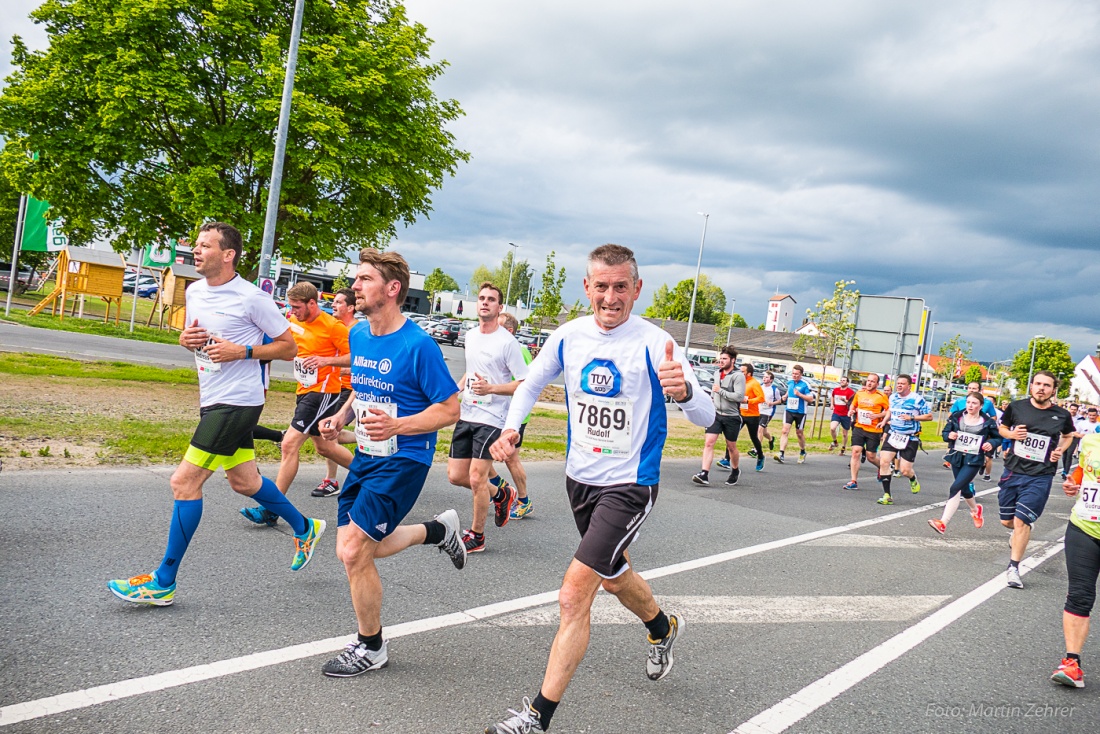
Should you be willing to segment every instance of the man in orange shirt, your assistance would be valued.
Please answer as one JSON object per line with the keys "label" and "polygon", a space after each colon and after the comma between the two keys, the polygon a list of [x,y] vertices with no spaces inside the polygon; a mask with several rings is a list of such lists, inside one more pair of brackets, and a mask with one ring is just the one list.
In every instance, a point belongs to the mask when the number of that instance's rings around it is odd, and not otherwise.
{"label": "man in orange shirt", "polygon": [[885,394],[877,390],[879,379],[878,374],[870,374],[865,378],[862,389],[856,393],[852,403],[854,409],[851,439],[852,452],[850,462],[851,481],[844,485],[843,489],[858,490],[857,480],[860,464],[864,461],[870,461],[875,468],[879,466],[877,452],[882,438],[883,428],[889,414],[889,401]]}
{"label": "man in orange shirt", "polygon": [[[356,324],[355,313],[356,301],[354,291],[350,288],[342,288],[335,291],[333,301],[333,317],[342,322],[349,330]],[[331,458],[326,458],[326,476],[322,481],[310,494],[316,497],[328,497],[338,495],[340,490],[337,480],[338,466],[349,469],[350,463],[342,464]],[[341,390],[339,404],[344,405],[351,394],[351,370],[349,366],[340,369],[341,379]],[[336,442],[340,444],[352,444],[356,442],[354,433],[344,428]],[[350,462],[352,455],[349,450],[348,457]]]}
{"label": "man in orange shirt", "polygon": [[[280,467],[275,482],[281,492],[287,493],[299,469],[299,452],[307,437],[311,438],[318,453],[344,466],[350,465],[352,457],[349,451],[338,443],[320,437],[319,422],[342,408],[340,367],[350,367],[350,351],[347,325],[319,309],[317,288],[309,282],[298,282],[287,291],[290,330],[298,349],[294,362],[294,375],[298,383],[295,413],[281,443],[282,454]],[[254,523],[272,526],[278,521],[261,507],[241,508],[241,514]]]}
{"label": "man in orange shirt", "polygon": [[741,411],[742,423],[747,431],[756,453],[756,471],[762,471],[764,464],[764,454],[759,438],[760,412],[760,406],[765,400],[764,392],[758,380],[755,379],[753,366],[750,362],[746,361],[741,364],[741,369],[745,377],[745,400],[741,405]]}

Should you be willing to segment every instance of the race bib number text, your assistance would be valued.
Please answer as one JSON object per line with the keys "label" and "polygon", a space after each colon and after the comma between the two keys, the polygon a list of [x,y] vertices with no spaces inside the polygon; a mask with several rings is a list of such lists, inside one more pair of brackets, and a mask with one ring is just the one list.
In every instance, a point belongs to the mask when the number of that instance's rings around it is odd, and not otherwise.
{"label": "race bib number text", "polygon": [[633,403],[627,398],[608,398],[590,395],[585,393],[574,394],[575,416],[571,431],[572,443],[575,448],[586,452],[614,456],[628,456],[631,448],[631,428],[633,413]]}
{"label": "race bib number text", "polygon": [[365,454],[378,457],[390,456],[397,451],[397,436],[381,441],[374,441],[370,439],[365,428],[359,423],[363,417],[370,414],[370,408],[380,410],[392,417],[397,417],[397,404],[372,402],[357,399],[352,402],[355,415],[355,434],[359,451]]}
{"label": "race bib number text", "polygon": [[1094,522],[1100,521],[1100,483],[1092,482],[1083,482],[1081,488],[1076,511],[1079,517],[1087,521]]}
{"label": "race bib number text", "polygon": [[1024,439],[1015,441],[1013,447],[1013,451],[1018,457],[1029,460],[1039,462],[1046,462],[1051,439],[1047,436],[1031,433],[1029,431]]}
{"label": "race bib number text", "polygon": [[895,449],[900,450],[905,449],[908,445],[911,438],[909,435],[894,432],[890,432],[887,441],[887,445]]}
{"label": "race bib number text", "polygon": [[981,452],[982,436],[979,434],[975,434],[963,432],[959,432],[956,437],[955,442],[955,450],[964,454],[975,455]]}
{"label": "race bib number text", "polygon": [[295,378],[300,385],[305,388],[314,387],[317,383],[318,377],[316,368],[308,367],[304,365],[305,358],[299,357],[295,357],[293,361],[293,367]]}

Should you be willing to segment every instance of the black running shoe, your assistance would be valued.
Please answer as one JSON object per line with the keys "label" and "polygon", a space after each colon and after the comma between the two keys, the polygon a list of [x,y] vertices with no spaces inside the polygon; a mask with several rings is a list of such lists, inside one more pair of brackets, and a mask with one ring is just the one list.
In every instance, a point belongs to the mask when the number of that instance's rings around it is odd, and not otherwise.
{"label": "black running shoe", "polygon": [[500,488],[500,492],[503,496],[499,501],[495,499],[493,501],[495,511],[494,518],[495,526],[500,527],[506,525],[510,518],[511,508],[518,495],[517,491],[511,484],[504,482]]}
{"label": "black running shoe", "polygon": [[740,472],[739,468],[733,468],[729,476],[725,482],[725,486],[733,486],[737,484],[739,478]]}

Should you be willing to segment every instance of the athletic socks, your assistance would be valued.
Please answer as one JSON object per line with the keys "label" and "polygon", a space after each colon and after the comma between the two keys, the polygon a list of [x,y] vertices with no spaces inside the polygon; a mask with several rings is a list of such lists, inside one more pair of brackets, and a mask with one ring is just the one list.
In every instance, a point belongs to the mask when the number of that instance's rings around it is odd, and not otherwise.
{"label": "athletic socks", "polygon": [[499,475],[489,478],[489,483],[493,486],[499,489],[503,482],[503,478]]}
{"label": "athletic socks", "polygon": [[545,732],[549,729],[550,722],[554,714],[559,703],[558,701],[552,701],[544,697],[540,690],[531,704],[531,708],[538,713],[541,726]]}
{"label": "athletic socks", "polygon": [[892,493],[890,487],[892,476],[888,474],[889,475],[877,477],[879,481],[883,487],[884,493],[888,495]]}
{"label": "athletic socks", "polygon": [[175,582],[179,564],[201,519],[203,502],[200,498],[193,500],[175,500],[165,555],[155,574],[158,584],[163,587],[169,586]]}
{"label": "athletic socks", "polygon": [[365,645],[370,651],[377,651],[381,649],[383,640],[381,627],[376,634],[368,636],[361,633],[357,635],[359,641]]}
{"label": "athletic socks", "polygon": [[1080,666],[1081,659],[1079,654],[1067,652],[1064,658],[1077,661],[1078,665]]}
{"label": "athletic socks", "polygon": [[1018,571],[1020,561],[1009,560],[1009,568],[1016,568]]}
{"label": "athletic socks", "polygon": [[273,481],[266,477],[261,477],[262,482],[260,490],[252,497],[258,504],[282,518],[290,525],[296,535],[302,535],[308,528],[308,524],[305,518],[279,489]]}
{"label": "athletic socks", "polygon": [[446,526],[437,520],[431,520],[423,524],[426,530],[426,538],[423,545],[433,545],[438,546],[444,539],[446,535]]}
{"label": "athletic socks", "polygon": [[282,431],[269,428],[258,425],[253,428],[252,434],[254,439],[266,440],[281,444],[284,437],[284,432]]}
{"label": "athletic socks", "polygon": [[670,627],[667,615],[661,610],[651,621],[643,622],[649,634],[649,642],[654,643],[659,642],[669,635]]}
{"label": "athletic socks", "polygon": [[492,496],[492,500],[495,504],[501,502],[505,498],[505,494],[502,489],[498,489],[498,491]]}

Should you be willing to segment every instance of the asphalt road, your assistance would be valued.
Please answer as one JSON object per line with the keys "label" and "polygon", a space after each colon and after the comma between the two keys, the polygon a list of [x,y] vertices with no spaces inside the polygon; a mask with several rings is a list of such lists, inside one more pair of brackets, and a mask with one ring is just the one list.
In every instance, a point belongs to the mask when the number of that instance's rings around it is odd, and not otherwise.
{"label": "asphalt road", "polygon": [[[390,666],[354,679],[325,679],[318,668],[356,629],[331,525],[312,564],[297,574],[288,571],[293,545],[288,529],[251,527],[237,513],[240,502],[219,474],[208,483],[202,523],[181,568],[176,605],[159,609],[130,606],[108,594],[107,579],[151,571],[161,557],[171,507],[166,468],[0,473],[0,589],[0,732],[478,732],[537,690],[555,628],[553,596],[578,541],[563,491],[562,463],[530,464],[533,515],[487,533],[488,549],[458,572],[433,548],[414,548],[381,563]],[[925,523],[937,510],[920,508],[945,499],[948,473],[924,455],[918,461],[925,489],[920,495],[900,494],[893,508],[877,506],[873,491],[841,491],[846,465],[839,457],[814,455],[806,465],[768,463],[764,473],[747,472],[738,487],[692,485],[693,461],[665,461],[659,500],[631,554],[666,608],[686,618],[673,672],[657,684],[644,678],[645,630],[601,594],[590,648],[553,722],[553,732],[991,732],[1095,732],[1100,718],[1100,684],[1076,691],[1052,684],[1047,678],[1063,652],[1060,620],[1066,585],[1063,555],[1057,550],[1071,503],[1058,493],[1037,525],[1030,554],[1052,554],[1025,577],[1025,590],[1003,588],[1008,542],[995,517],[995,496],[982,497],[990,517],[979,531],[962,511],[940,538]],[[469,520],[469,493],[447,485],[444,468],[436,465],[410,521],[422,521],[453,505]],[[305,465],[291,495],[307,513],[334,520],[336,500],[308,497],[323,469]],[[1084,652],[1086,673],[1100,657],[1095,634]]]}

